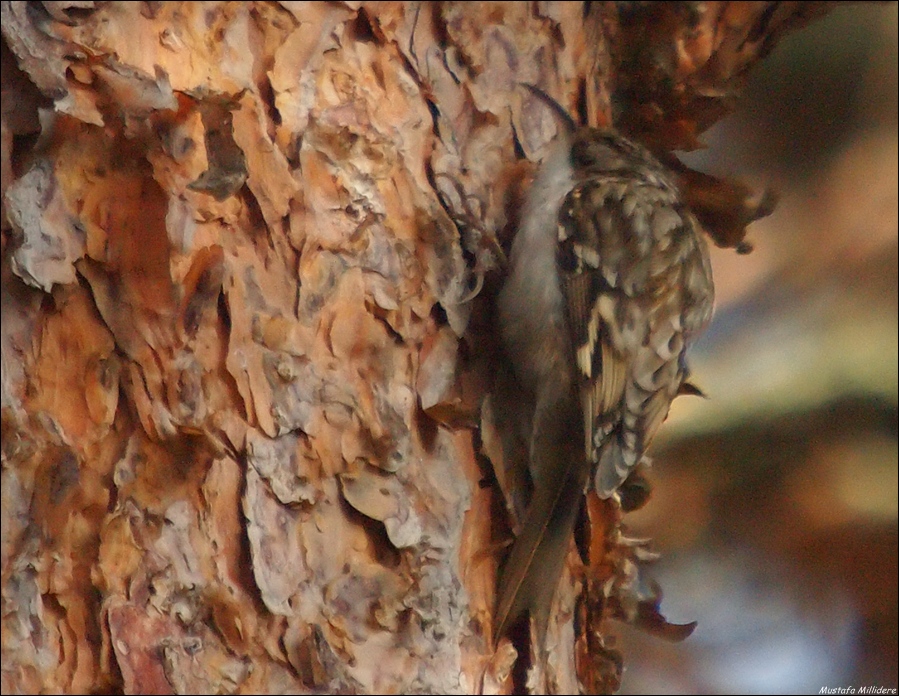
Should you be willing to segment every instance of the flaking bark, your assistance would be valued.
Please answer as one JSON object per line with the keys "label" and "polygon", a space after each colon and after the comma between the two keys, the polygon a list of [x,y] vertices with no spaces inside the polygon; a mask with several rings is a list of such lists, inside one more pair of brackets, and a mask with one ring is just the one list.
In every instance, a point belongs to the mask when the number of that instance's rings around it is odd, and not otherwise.
{"label": "flaking bark", "polygon": [[[513,525],[497,480],[507,480],[479,408],[496,369],[490,299],[523,187],[554,131],[542,111],[522,111],[520,83],[538,84],[589,123],[612,122],[660,150],[687,145],[731,107],[744,73],[785,31],[824,11],[822,3],[631,3],[624,16],[608,3],[311,3],[3,2],[3,120],[2,647],[4,692],[249,693],[307,692],[492,693],[524,688],[511,645],[491,642],[497,547]],[[575,583],[569,574],[557,598],[556,641],[545,683],[532,676],[532,687],[565,693],[616,688],[621,658],[571,638]],[[593,506],[591,530],[601,538],[619,523],[611,509]],[[485,274],[485,289],[472,303],[467,299]],[[589,557],[597,584],[603,560]]]}

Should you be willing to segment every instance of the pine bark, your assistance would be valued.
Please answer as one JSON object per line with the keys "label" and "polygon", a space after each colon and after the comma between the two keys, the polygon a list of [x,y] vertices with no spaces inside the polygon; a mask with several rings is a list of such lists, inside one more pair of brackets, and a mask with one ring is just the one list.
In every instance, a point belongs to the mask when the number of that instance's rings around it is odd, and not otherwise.
{"label": "pine bark", "polygon": [[[491,635],[496,569],[513,526],[510,482],[481,409],[499,360],[490,304],[527,180],[555,131],[551,116],[529,102],[521,83],[539,85],[584,122],[612,124],[661,151],[695,147],[698,135],[731,108],[746,71],[786,31],[825,11],[821,3],[595,3],[3,2],[2,492],[3,692],[248,693],[503,693],[524,688],[562,693],[615,690],[621,659],[602,644],[615,603],[598,600],[586,611],[578,592],[602,585],[616,512],[591,502],[589,559],[573,553],[557,599],[554,642],[545,674],[527,670],[528,650]],[[729,183],[697,181],[688,184],[718,243],[735,246],[754,213],[746,191]],[[575,632],[576,613],[591,620]]]}

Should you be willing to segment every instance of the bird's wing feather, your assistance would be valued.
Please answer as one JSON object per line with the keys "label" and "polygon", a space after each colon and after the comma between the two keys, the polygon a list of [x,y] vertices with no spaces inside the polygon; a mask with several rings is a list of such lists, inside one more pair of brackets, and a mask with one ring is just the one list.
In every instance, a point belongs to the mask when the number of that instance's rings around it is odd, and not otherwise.
{"label": "bird's wing feather", "polygon": [[[579,390],[588,460],[599,465],[596,490],[602,496],[610,495],[637,464],[664,419],[685,377],[685,330],[699,330],[683,323],[705,323],[710,313],[710,286],[691,287],[691,280],[708,278],[704,253],[690,214],[679,206],[676,192],[664,185],[611,176],[587,177],[571,191],[560,211],[558,259],[566,313],[580,383]],[[693,317],[688,309],[699,297],[704,300],[695,313],[702,316]]]}

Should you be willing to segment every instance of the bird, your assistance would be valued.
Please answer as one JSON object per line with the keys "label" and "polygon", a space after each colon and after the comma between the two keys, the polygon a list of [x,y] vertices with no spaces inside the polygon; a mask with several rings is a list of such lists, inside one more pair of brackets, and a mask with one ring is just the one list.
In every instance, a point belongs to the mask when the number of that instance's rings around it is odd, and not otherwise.
{"label": "bird", "polygon": [[501,341],[523,410],[528,473],[534,487],[521,526],[499,575],[493,632],[496,642],[528,611],[540,641],[545,635],[551,601],[564,563],[583,493],[591,487],[602,498],[610,498],[640,462],[678,393],[697,393],[688,380],[686,349],[712,318],[714,288],[708,249],[700,224],[685,202],[672,172],[646,148],[611,128],[580,127],[555,100],[534,85],[523,86],[554,112],[560,127],[526,194],[497,305]]}

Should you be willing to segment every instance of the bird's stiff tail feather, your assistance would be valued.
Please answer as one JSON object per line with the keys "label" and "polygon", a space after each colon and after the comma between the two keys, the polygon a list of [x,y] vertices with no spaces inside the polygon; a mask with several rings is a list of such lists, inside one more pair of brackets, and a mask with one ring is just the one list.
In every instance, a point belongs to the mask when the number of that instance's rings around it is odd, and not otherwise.
{"label": "bird's stiff tail feather", "polygon": [[578,430],[579,418],[562,420],[563,428],[555,436],[541,439],[543,444],[536,447],[533,456],[541,457],[539,469],[546,479],[535,485],[533,498],[528,508],[523,527],[513,546],[501,573],[495,615],[495,643],[527,610],[534,622],[541,645],[547,627],[550,606],[570,545],[571,534],[589,473],[581,434]]}

